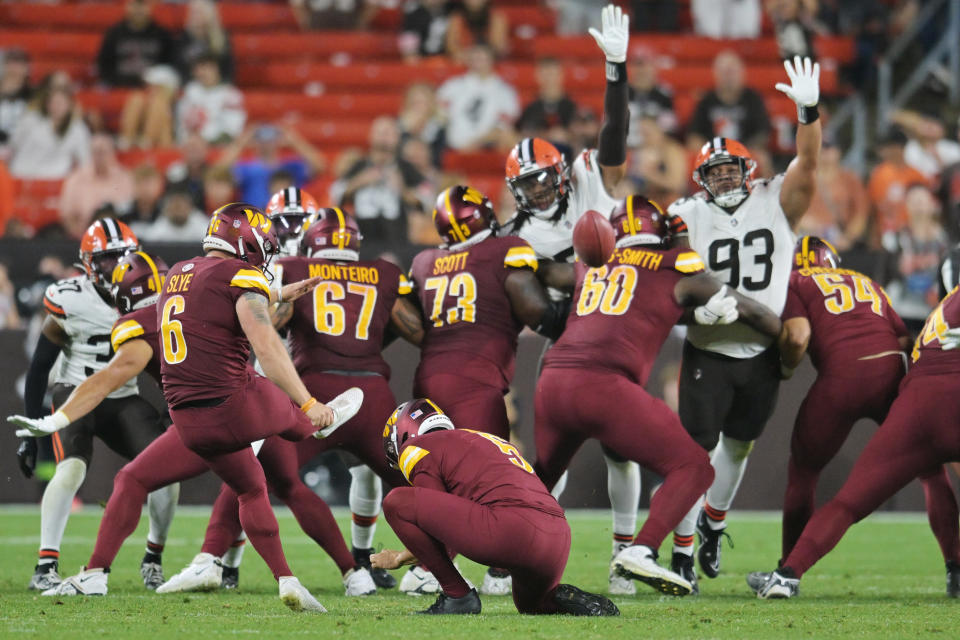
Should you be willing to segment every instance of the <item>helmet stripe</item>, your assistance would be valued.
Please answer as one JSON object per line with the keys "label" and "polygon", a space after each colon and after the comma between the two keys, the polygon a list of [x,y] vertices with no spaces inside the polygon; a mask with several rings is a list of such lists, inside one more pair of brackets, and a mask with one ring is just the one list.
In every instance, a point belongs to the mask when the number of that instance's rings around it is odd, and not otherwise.
{"label": "helmet stripe", "polygon": [[158,269],[153,259],[145,252],[139,250],[136,254],[141,256],[149,266],[151,270],[156,292],[160,293],[162,289],[162,283]]}
{"label": "helmet stripe", "polygon": [[459,242],[465,241],[466,239],[459,228],[457,222],[454,217],[454,213],[452,207],[450,199],[450,195],[453,188],[451,187],[444,192],[445,202],[445,206],[452,233]]}
{"label": "helmet stripe", "polygon": [[109,217],[101,218],[101,223],[109,234],[108,243],[123,239],[120,236],[119,231],[113,219]]}
{"label": "helmet stripe", "polygon": [[801,249],[801,265],[805,268],[809,268],[809,242],[810,236],[807,235],[802,238]]}
{"label": "helmet stripe", "polygon": [[343,212],[339,207],[334,207],[333,209],[337,216],[339,225],[338,236],[338,246],[340,249],[344,249],[346,241],[346,224]]}
{"label": "helmet stripe", "polygon": [[445,413],[433,402],[433,401],[428,398],[424,398],[425,402],[426,402],[435,409],[438,413],[443,414]]}
{"label": "helmet stripe", "polygon": [[629,233],[634,234],[640,230],[637,227],[635,217],[633,210],[633,196],[628,196],[626,200],[627,208],[628,221]]}
{"label": "helmet stripe", "polygon": [[525,138],[521,143],[521,159],[523,164],[532,162],[534,157],[533,148],[533,138]]}

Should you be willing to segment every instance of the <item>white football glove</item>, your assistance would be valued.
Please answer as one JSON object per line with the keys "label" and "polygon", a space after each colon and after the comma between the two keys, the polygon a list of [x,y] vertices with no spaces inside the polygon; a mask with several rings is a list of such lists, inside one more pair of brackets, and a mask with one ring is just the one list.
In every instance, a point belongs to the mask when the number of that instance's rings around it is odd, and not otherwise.
{"label": "white football glove", "polygon": [[40,437],[49,435],[58,431],[69,425],[71,422],[67,415],[61,411],[57,411],[53,414],[39,419],[33,419],[18,415],[8,416],[7,421],[21,428],[15,432],[17,437]]}
{"label": "white football glove", "polygon": [[622,63],[626,61],[629,39],[629,16],[618,6],[611,4],[603,8],[601,18],[602,32],[590,27],[589,32],[604,53],[608,62],[617,63]]}
{"label": "white football glove", "polygon": [[800,107],[812,107],[817,105],[819,101],[819,84],[820,68],[819,63],[813,63],[809,57],[802,58],[795,56],[792,65],[790,60],[784,60],[784,67],[791,84],[777,83],[774,88],[784,93]]}
{"label": "white football glove", "polygon": [[703,325],[726,325],[735,322],[739,317],[736,298],[727,295],[727,286],[723,285],[718,292],[709,299],[706,304],[695,308],[694,313],[694,317],[697,323]]}
{"label": "white football glove", "polygon": [[960,348],[960,328],[951,328],[953,329],[948,329],[940,339],[941,349],[946,351],[949,350],[954,350]]}

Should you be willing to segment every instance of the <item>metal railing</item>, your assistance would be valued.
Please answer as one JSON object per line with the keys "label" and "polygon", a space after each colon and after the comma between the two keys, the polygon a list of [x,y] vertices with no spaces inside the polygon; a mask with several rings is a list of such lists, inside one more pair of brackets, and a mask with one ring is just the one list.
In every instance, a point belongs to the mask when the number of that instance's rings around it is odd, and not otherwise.
{"label": "metal railing", "polygon": [[839,132],[850,126],[850,145],[842,160],[843,164],[856,172],[861,176],[866,175],[867,165],[867,153],[869,142],[868,127],[867,123],[869,116],[867,104],[861,93],[855,92],[844,101],[831,115],[824,128],[824,137],[830,139],[837,140]]}

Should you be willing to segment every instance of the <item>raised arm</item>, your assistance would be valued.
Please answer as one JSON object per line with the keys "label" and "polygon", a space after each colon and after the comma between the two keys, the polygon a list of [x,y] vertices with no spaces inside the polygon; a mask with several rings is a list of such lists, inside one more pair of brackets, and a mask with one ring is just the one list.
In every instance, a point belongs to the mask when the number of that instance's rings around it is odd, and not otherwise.
{"label": "raised arm", "polygon": [[784,66],[792,84],[777,83],[776,89],[783,92],[797,104],[798,114],[798,126],[796,138],[797,156],[789,165],[783,180],[780,196],[780,204],[794,230],[811,203],[816,188],[816,171],[820,153],[822,133],[817,106],[819,99],[819,64],[811,62],[809,58],[800,59],[798,55],[793,62],[785,61]]}
{"label": "raised arm", "polygon": [[628,103],[629,97],[629,87],[627,83],[626,62],[629,40],[629,16],[623,13],[620,7],[610,4],[601,11],[601,31],[591,28],[589,32],[606,56],[606,74],[607,82],[604,98],[604,120],[599,134],[597,159],[601,172],[606,190],[610,193],[626,174],[626,143],[629,119]]}

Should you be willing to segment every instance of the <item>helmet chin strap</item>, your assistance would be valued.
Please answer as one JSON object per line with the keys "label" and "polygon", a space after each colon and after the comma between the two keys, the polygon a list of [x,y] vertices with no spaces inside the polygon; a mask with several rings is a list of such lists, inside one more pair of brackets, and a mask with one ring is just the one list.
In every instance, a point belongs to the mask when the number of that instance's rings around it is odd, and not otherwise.
{"label": "helmet chin strap", "polygon": [[727,209],[734,209],[739,206],[748,195],[746,191],[741,187],[713,197],[713,201],[722,208]]}

